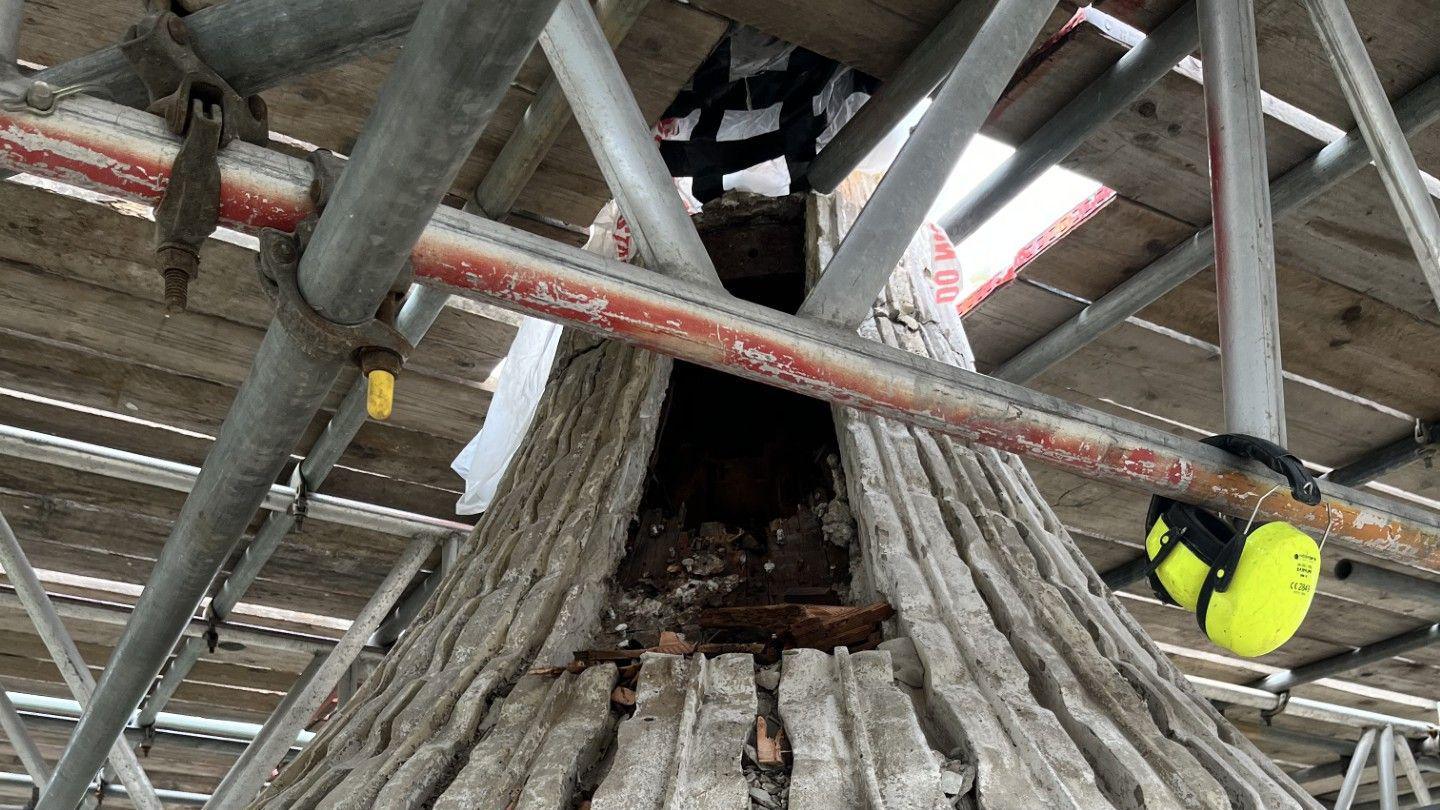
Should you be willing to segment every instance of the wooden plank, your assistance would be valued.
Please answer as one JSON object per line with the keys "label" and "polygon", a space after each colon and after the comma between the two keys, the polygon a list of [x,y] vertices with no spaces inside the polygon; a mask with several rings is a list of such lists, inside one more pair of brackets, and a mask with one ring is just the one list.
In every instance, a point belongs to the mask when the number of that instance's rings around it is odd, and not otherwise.
{"label": "wooden plank", "polygon": [[[1277,268],[1284,369],[1422,418],[1440,411],[1440,359],[1413,347],[1440,344],[1440,327],[1341,285],[1315,276],[1283,254]],[[1118,194],[1103,208],[1067,234],[1063,240],[1022,267],[1017,277],[1039,282],[1094,301],[1191,234],[1190,226]],[[1022,284],[995,294],[966,322],[984,368],[993,368],[1079,311],[1080,305],[1054,299],[1037,305],[1037,299],[1056,298]],[[1213,272],[1206,270],[1141,312],[1138,317],[1211,343],[1218,341]]]}
{"label": "wooden plank", "polygon": [[955,0],[833,0],[819,4],[796,0],[697,0],[695,4],[700,8],[755,28],[881,78],[891,75],[907,55],[939,23],[955,4]]}
{"label": "wooden plank", "polygon": [[[80,351],[72,347],[58,346],[17,337],[0,329],[0,388],[41,396],[211,436],[215,434],[234,396],[234,388],[210,381],[166,372]],[[344,460],[353,467],[408,481],[449,489],[457,486],[458,480],[447,467],[464,442],[373,423],[365,425]],[[313,420],[300,445],[307,448],[320,434],[333,412],[334,402]]]}
{"label": "wooden plank", "polygon": [[[233,757],[218,753],[182,748],[170,742],[157,743],[148,756],[139,758],[140,764],[158,789],[208,793],[215,788]],[[57,730],[47,725],[35,730],[32,734],[43,755],[52,765],[66,742],[65,736]],[[0,750],[0,772],[23,773],[18,767],[8,746]],[[119,805],[120,797],[107,797],[102,806],[108,808]]]}
{"label": "wooden plank", "polygon": [[[1195,227],[1209,222],[1208,169],[1202,89],[1195,80],[1172,72],[1094,133],[1061,165],[1102,181],[1134,201]],[[1276,222],[1277,254],[1280,260],[1381,300],[1414,316],[1440,323],[1433,302],[1376,171],[1369,167],[1294,214]],[[1054,43],[1043,59],[1032,61],[1024,79],[1011,87],[986,132],[1011,143],[1021,141],[1126,49],[1091,22],[1082,22]],[[1268,167],[1273,178],[1324,146],[1321,139],[1273,117],[1266,117]],[[1440,171],[1440,131],[1433,129],[1412,140],[1422,167]]]}
{"label": "wooden plank", "polygon": [[[348,155],[394,59],[395,48],[377,50],[356,62],[301,78],[266,92],[272,130]],[[621,65],[630,79],[643,112],[651,121],[657,118],[725,31],[725,22],[674,0],[652,1],[618,50]],[[34,2],[27,4],[20,57],[44,65],[54,65],[117,41],[139,15],[134,5],[124,0],[101,0],[81,6]],[[586,226],[609,195],[589,153],[583,149],[549,156],[520,200],[522,210]],[[477,172],[490,162],[512,130],[544,71],[538,53],[521,73],[500,114],[492,122],[456,188],[463,193],[474,187]],[[564,140],[573,146],[579,144],[572,131]]]}
{"label": "wooden plank", "polygon": [[[134,584],[145,584],[183,498],[183,494],[12,459],[0,471],[0,505],[36,567]],[[289,535],[243,600],[249,603],[341,618],[353,617],[381,581],[404,546],[404,539],[310,520],[300,532]]]}
{"label": "wooden plank", "polygon": [[[407,431],[388,431],[376,423],[368,422],[324,483],[323,491],[334,496],[394,507],[422,514],[449,517],[457,497],[460,478],[450,475],[447,488],[408,481],[417,466],[429,465],[424,471],[424,478],[445,481],[443,473],[458,443]],[[148,423],[93,409],[80,408],[0,390],[0,424],[44,433],[195,466],[201,465],[213,442],[209,436]],[[319,432],[316,425],[301,445],[308,446]]]}
{"label": "wooden plank", "polygon": [[[1256,3],[1256,32],[1263,89],[1343,129],[1351,128],[1354,120],[1303,4],[1273,0]],[[1367,45],[1383,86],[1392,99],[1440,71],[1440,51],[1427,25],[1416,23],[1440,17],[1440,4],[1432,0],[1386,0],[1382,2],[1352,4],[1350,12]],[[1108,0],[1099,5],[1103,11],[1143,30],[1150,30],[1183,0]]]}
{"label": "wooden plank", "polygon": [[[298,677],[298,673],[232,665],[202,659],[177,693],[178,702],[170,711],[253,722],[266,716]],[[10,630],[0,630],[0,659],[3,663],[6,684],[11,678],[51,682],[63,690],[55,695],[69,698],[63,689],[63,682],[42,641],[36,635]],[[91,671],[98,679],[113,650],[113,646],[77,642],[77,646]]]}
{"label": "wooden plank", "polygon": [[[261,329],[199,312],[168,312],[162,303],[101,288],[52,274],[37,266],[0,259],[0,316],[9,335],[70,347],[98,356],[238,389],[249,372],[250,363],[264,333]],[[475,381],[457,383],[425,374],[418,368],[408,368],[397,383],[395,412],[390,422],[395,426],[464,441],[472,436],[491,394]],[[359,371],[345,370],[326,404],[334,408]]]}
{"label": "wooden plank", "polygon": [[[18,183],[0,183],[0,258],[9,259],[33,272],[84,282],[106,292],[116,292],[156,303],[161,300],[160,280],[150,263],[153,247],[153,223],[139,215],[144,208],[128,203],[100,204]],[[460,309],[446,308],[406,366],[434,377],[472,384],[482,383],[500,357],[504,356],[515,329],[510,324],[480,317]],[[248,244],[243,245],[213,237],[204,244],[201,276],[191,286],[187,313],[211,316],[262,329],[270,322],[274,307],[262,292],[255,274],[255,252],[247,237],[233,237]]]}

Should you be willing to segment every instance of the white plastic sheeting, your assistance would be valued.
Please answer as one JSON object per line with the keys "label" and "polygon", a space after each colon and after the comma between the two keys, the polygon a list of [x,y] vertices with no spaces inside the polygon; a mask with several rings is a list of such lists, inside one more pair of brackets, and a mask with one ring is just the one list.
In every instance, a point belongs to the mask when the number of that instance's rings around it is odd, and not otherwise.
{"label": "white plastic sheeting", "polygon": [[[480,431],[455,458],[450,467],[464,480],[464,490],[455,507],[457,516],[479,514],[486,510],[533,419],[552,366],[562,326],[543,319],[524,317],[506,355],[496,369],[499,381]],[[633,257],[633,242],[628,225],[613,201],[603,207],[592,226],[584,249],[607,257],[627,262]]]}

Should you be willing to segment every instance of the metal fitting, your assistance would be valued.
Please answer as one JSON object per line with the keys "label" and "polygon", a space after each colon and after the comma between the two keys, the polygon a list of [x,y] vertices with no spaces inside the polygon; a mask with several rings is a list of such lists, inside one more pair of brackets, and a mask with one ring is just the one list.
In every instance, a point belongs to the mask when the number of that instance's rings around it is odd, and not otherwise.
{"label": "metal fitting", "polygon": [[242,97],[194,53],[186,24],[170,10],[155,10],[130,29],[120,48],[145,83],[151,100],[148,110],[163,116],[170,132],[185,139],[175,159],[166,191],[155,211],[156,231],[155,267],[163,280],[163,296],[168,311],[184,310],[188,304],[188,285],[199,276],[199,249],[218,225],[221,180],[217,152],[236,137],[262,145],[268,141],[267,109],[259,96]]}
{"label": "metal fitting", "polygon": [[263,288],[276,304],[276,317],[285,331],[310,355],[319,358],[341,357],[356,363],[370,386],[367,397],[367,411],[374,419],[388,419],[393,403],[393,386],[406,358],[413,347],[394,326],[401,302],[413,278],[413,268],[407,263],[378,307],[374,317],[360,324],[353,325],[336,323],[319,314],[305,301],[298,284],[298,269],[301,257],[313,233],[315,225],[343,172],[346,163],[326,150],[317,150],[309,155],[314,171],[310,192],[317,211],[298,224],[294,235],[268,229],[261,232],[257,267]]}

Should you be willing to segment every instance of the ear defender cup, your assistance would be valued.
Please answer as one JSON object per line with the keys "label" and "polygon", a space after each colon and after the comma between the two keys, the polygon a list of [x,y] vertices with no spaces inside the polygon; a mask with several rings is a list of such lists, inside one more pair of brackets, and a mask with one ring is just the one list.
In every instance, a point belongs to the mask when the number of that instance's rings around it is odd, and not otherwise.
{"label": "ear defender cup", "polygon": [[1146,552],[1152,564],[1151,576],[1152,586],[1163,601],[1171,602],[1189,611],[1195,611],[1203,584],[1210,570],[1210,565],[1195,554],[1169,526],[1163,517],[1155,521],[1146,540]]}
{"label": "ear defender cup", "polygon": [[[1245,657],[1262,656],[1280,647],[1296,633],[1306,617],[1318,583],[1321,551],[1314,539],[1286,522],[1270,522],[1245,530],[1230,519],[1209,510],[1157,496],[1152,498],[1147,518],[1146,554],[1149,561],[1147,575],[1156,597],[1196,613],[1199,627],[1214,644]],[[1320,503],[1319,487],[1300,461],[1277,445],[1252,437],[1230,434],[1207,438],[1205,442],[1242,457],[1258,460],[1285,476],[1295,500],[1312,505]]]}
{"label": "ear defender cup", "polygon": [[1216,583],[1199,594],[1196,611],[1199,625],[1214,643],[1243,657],[1262,656],[1282,646],[1296,633],[1307,615],[1318,583],[1320,568],[1320,551],[1314,539],[1286,522],[1271,522],[1256,527],[1242,539],[1243,549],[1228,570],[1218,567],[1211,571],[1206,583]]}

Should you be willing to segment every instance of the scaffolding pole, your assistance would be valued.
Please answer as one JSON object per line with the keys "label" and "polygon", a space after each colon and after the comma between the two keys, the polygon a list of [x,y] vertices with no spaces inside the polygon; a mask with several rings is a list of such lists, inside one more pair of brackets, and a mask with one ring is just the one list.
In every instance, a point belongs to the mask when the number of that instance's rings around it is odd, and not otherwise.
{"label": "scaffolding pole", "polygon": [[811,164],[806,176],[811,187],[821,193],[831,193],[910,112],[937,88],[954,70],[958,62],[971,45],[981,26],[997,6],[997,0],[961,0],[909,55],[892,76],[885,81],[822,149]]}
{"label": "scaffolding pole", "polygon": [[[465,205],[466,211],[499,220],[509,214],[520,193],[573,117],[562,90],[553,76],[545,80],[521,122]],[[366,385],[364,379],[357,379],[323,432],[299,466],[299,476],[311,490],[320,486],[366,420]],[[272,513],[248,546],[230,576],[222,582],[208,608],[211,619],[222,623],[295,524],[290,510]],[[142,705],[139,720],[142,726],[152,723],[208,648],[204,639],[191,636],[181,644],[161,678]],[[443,289],[412,284],[395,325],[411,344],[419,343],[444,308],[451,294]],[[594,11],[611,47],[618,43],[638,19],[649,0],[599,0]]]}
{"label": "scaffolding pole", "polygon": [[1376,729],[1372,727],[1366,730],[1361,737],[1351,758],[1334,805],[1335,810],[1350,810],[1359,787],[1365,767],[1377,735]]}
{"label": "scaffolding pole", "polygon": [[[211,750],[221,753],[236,754],[258,735],[260,728],[258,724],[167,712],[160,715],[154,730],[157,737],[179,742],[188,738],[203,750]],[[22,714],[48,718],[58,723],[73,726],[83,713],[83,707],[76,701],[25,693],[9,692],[8,696]],[[309,742],[315,735],[305,731],[293,742],[296,748]],[[140,736],[141,730],[136,727],[127,728],[127,735]]]}
{"label": "scaffolding pole", "polygon": [[1281,670],[1256,681],[1253,686],[1274,693],[1284,692],[1294,687],[1339,674],[1440,642],[1440,623],[1434,623],[1373,643],[1286,670]]}
{"label": "scaffolding pole", "polygon": [[[855,407],[1004,450],[1093,479],[1245,516],[1281,479],[1259,466],[1182,437],[862,339],[848,330],[786,314],[703,287],[650,273],[453,209],[440,209],[412,255],[417,276],[423,283],[559,322],[742,377],[834,403]],[[75,96],[46,118],[0,112],[0,163],[153,203],[178,147],[152,117],[98,100]],[[1320,535],[1332,517],[1331,543],[1422,569],[1440,570],[1440,519],[1423,509],[1362,491],[1330,486],[1325,504],[1307,508],[1278,491],[1260,504],[1260,518],[1290,522]],[[230,227],[291,229],[311,208],[307,194],[312,172],[306,162],[237,142],[222,152],[222,218]]]}
{"label": "scaffolding pole", "polygon": [[[459,0],[429,0],[423,7],[355,147],[352,158],[315,229],[296,271],[300,296],[319,318],[341,325],[367,322],[393,285],[420,236],[554,8],[554,0],[480,5]],[[280,322],[272,322],[155,566],[151,578],[86,710],[36,810],[71,810],[83,794],[85,782],[145,694],[217,572],[266,494],[348,358],[303,345]],[[222,168],[234,150],[227,148],[221,160]]]}
{"label": "scaffolding pole", "polygon": [[50,780],[49,768],[33,739],[28,731],[24,720],[6,692],[0,689],[0,727],[26,772],[38,787],[43,788]]}
{"label": "scaffolding pole", "polygon": [[1336,580],[1347,583],[1347,585],[1372,591],[1376,593],[1403,595],[1427,602],[1432,610],[1440,611],[1440,583],[1383,568],[1356,559],[1344,558],[1336,562],[1334,574]]}
{"label": "scaffolding pole", "polygon": [[[12,457],[180,492],[190,492],[195,489],[202,468],[10,426],[0,425],[0,456]],[[446,536],[470,531],[471,525],[368,503],[318,494],[307,494],[307,519],[364,529],[407,538],[419,535]],[[271,484],[259,507],[277,513],[292,514],[300,493],[292,486]]]}
{"label": "scaffolding pole", "polygon": [[[1001,365],[993,375],[1012,382],[1026,383],[1136,314],[1211,265],[1215,259],[1213,226],[1206,226],[1099,298],[1062,324]],[[1270,187],[1271,204],[1276,218],[1292,214],[1370,163],[1370,154],[1359,131],[1353,129],[1277,179]],[[1397,102],[1395,111],[1404,133],[1413,136],[1440,118],[1440,75],[1428,79]]]}
{"label": "scaffolding pole", "polygon": [[17,66],[18,44],[23,20],[24,0],[0,0],[0,94],[14,90],[10,83],[21,77]]}
{"label": "scaffolding pole", "polygon": [[1436,302],[1440,305],[1440,220],[1415,159],[1348,8],[1345,0],[1304,0],[1333,67],[1340,86],[1368,146],[1386,189]]}
{"label": "scaffolding pole", "polygon": [[[286,81],[352,61],[387,44],[398,42],[414,22],[423,0],[388,0],[379,3],[362,0],[249,0],[239,3],[218,3],[185,16],[185,26],[196,54],[243,96],[254,95]],[[38,72],[33,78],[60,87],[84,84],[98,87],[105,97],[127,106],[144,109],[149,103],[148,91],[117,44]]]}
{"label": "scaffolding pole", "polygon": [[1413,753],[1407,740],[1397,732],[1392,731],[1394,749],[1396,757],[1417,801],[1420,806],[1429,805],[1431,801],[1430,791]]}
{"label": "scaffolding pole", "polygon": [[1216,262],[1219,334],[1226,431],[1256,436],[1287,446],[1272,228],[1253,0],[1199,0],[1199,13]]}
{"label": "scaffolding pole", "polygon": [[1440,423],[1417,421],[1410,435],[1384,446],[1370,450],[1340,467],[1334,468],[1324,476],[1324,480],[1351,486],[1360,486],[1418,461],[1433,458],[1440,443]]}
{"label": "scaffolding pole", "polygon": [[587,0],[561,0],[539,41],[555,75],[567,98],[611,192],[629,223],[641,256],[658,272],[698,284],[721,287],[716,270],[682,201],[631,90]]}
{"label": "scaffolding pole", "polygon": [[[1371,727],[1389,725],[1407,734],[1418,736],[1427,735],[1437,730],[1437,723],[1402,718],[1352,707],[1333,704],[1292,695],[1287,699],[1267,691],[1188,674],[1187,679],[1203,697],[1216,701],[1260,710],[1274,716],[1283,715],[1350,727]],[[1358,747],[1354,757],[1361,758]]]}
{"label": "scaffolding pole", "polygon": [[418,538],[412,541],[333,650],[322,658],[317,657],[276,709],[245,753],[236,761],[214,792],[210,806],[214,810],[230,810],[248,805],[263,786],[266,779],[310,719],[334,690],[342,677],[357,659],[359,653],[423,566],[436,542],[433,538]]}
{"label": "scaffolding pole", "polygon": [[799,316],[823,320],[852,330],[863,320],[941,191],[950,171],[984,122],[1057,3],[1053,0],[999,0],[876,188],[800,308]]}
{"label": "scaffolding pole", "polygon": [[[51,602],[6,518],[0,513],[0,563],[9,582],[14,589],[68,689],[78,703],[85,705],[92,703],[96,686],[94,678]],[[100,752],[100,759],[85,771],[71,807],[79,804],[85,790],[104,760],[108,761],[137,807],[143,810],[162,810],[162,805],[134,753],[123,741],[111,738]],[[47,787],[54,785],[56,776],[53,772]]]}
{"label": "scaffolding pole", "polygon": [[[1176,11],[1135,47],[1126,52],[1107,71],[1069,101],[1016,149],[1012,154],[944,215],[939,222],[953,243],[961,243],[1038,178],[1068,156],[1096,130],[1110,120],[1200,46],[1195,2],[1190,2]],[[1089,6],[1078,14],[1097,13]]]}

